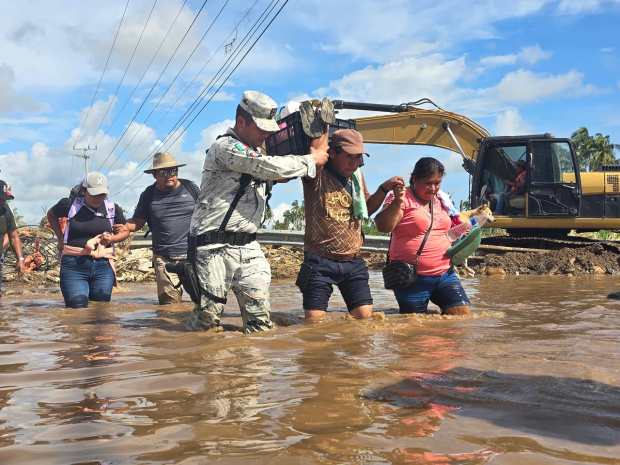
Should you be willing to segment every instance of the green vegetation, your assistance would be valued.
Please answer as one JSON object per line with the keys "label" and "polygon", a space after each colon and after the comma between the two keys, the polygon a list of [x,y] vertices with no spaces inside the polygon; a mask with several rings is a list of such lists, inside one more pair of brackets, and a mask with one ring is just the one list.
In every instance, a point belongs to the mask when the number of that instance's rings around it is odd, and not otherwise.
{"label": "green vegetation", "polygon": [[616,164],[620,161],[615,157],[615,151],[620,149],[620,144],[610,143],[610,135],[603,136],[600,132],[593,136],[590,135],[586,127],[581,127],[571,135],[571,139],[575,147],[580,168],[581,171],[594,171],[604,165]]}

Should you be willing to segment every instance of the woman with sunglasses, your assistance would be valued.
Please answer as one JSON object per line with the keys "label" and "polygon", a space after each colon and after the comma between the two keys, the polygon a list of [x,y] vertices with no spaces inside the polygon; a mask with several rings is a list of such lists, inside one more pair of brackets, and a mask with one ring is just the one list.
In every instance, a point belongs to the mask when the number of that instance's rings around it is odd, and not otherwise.
{"label": "woman with sunglasses", "polygon": [[160,305],[180,303],[182,296],[182,289],[178,284],[178,276],[172,273],[168,273],[165,268],[166,263],[174,263],[186,259],[188,246],[187,239],[192,215],[194,210],[199,189],[193,181],[178,178],[179,168],[186,165],[178,163],[170,153],[166,152],[155,153],[153,160],[153,166],[144,171],[153,175],[155,183],[147,187],[141,194],[133,216],[127,222],[124,229],[132,232],[141,230],[147,223],[152,235],[153,261],[157,286],[158,301]]}
{"label": "woman with sunglasses", "polygon": [[[62,199],[48,211],[48,220],[51,228],[58,237],[58,250],[61,257],[60,284],[66,307],[75,308],[84,308],[88,306],[89,301],[102,301],[107,302],[111,301],[112,287],[116,285],[116,278],[114,268],[114,244],[128,238],[129,232],[124,230],[117,234],[113,233],[113,224],[124,224],[126,221],[120,206],[106,199],[109,192],[107,179],[102,173],[91,172],[84,178],[77,196]],[[67,218],[65,230],[61,229],[60,220],[63,216]]]}

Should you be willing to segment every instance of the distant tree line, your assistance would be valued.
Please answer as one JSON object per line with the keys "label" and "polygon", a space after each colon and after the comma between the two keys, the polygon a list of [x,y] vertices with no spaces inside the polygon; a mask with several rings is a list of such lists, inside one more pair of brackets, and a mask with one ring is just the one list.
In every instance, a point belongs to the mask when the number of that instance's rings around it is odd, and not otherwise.
{"label": "distant tree line", "polygon": [[[270,208],[266,214],[266,222],[272,224],[274,230],[279,230],[302,231],[305,229],[305,204],[302,199],[301,205],[297,199],[291,203],[291,208],[283,213],[283,219],[274,221],[273,212]],[[384,236],[388,234],[379,232],[376,227],[374,220],[371,217],[362,221],[362,230],[364,234],[369,236],[374,235]]]}

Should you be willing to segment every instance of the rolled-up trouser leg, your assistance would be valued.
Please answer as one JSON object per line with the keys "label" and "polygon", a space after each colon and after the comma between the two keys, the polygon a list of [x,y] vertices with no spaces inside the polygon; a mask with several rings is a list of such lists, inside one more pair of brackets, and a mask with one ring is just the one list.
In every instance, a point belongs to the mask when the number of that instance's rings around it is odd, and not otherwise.
{"label": "rolled-up trouser leg", "polygon": [[258,331],[267,331],[273,328],[270,318],[269,286],[271,279],[271,273],[270,266],[258,244],[254,242],[245,247],[238,248],[239,256],[240,272],[235,278],[232,289],[238,301],[246,334]]}
{"label": "rolled-up trouser leg", "polygon": [[[228,247],[225,246],[214,249],[206,250],[202,247],[198,249],[196,257],[196,270],[200,284],[204,289],[213,295],[221,298],[225,298],[231,286],[233,275],[236,268],[229,258]],[[202,294],[200,305],[195,305],[187,325],[187,329],[195,331],[202,330],[207,330],[219,325],[221,316],[225,306]]]}
{"label": "rolled-up trouser leg", "polygon": [[158,298],[160,306],[161,305],[180,303],[182,299],[182,287],[176,287],[179,282],[178,276],[174,273],[169,273],[165,268],[166,263],[176,263],[176,261],[160,255],[153,253],[153,264],[155,271]]}

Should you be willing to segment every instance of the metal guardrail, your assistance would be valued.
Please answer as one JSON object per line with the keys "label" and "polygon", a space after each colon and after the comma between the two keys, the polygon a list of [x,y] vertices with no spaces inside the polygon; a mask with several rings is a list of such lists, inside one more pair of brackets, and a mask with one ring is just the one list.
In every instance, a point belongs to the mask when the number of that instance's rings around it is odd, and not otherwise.
{"label": "metal guardrail", "polygon": [[[263,245],[283,245],[303,247],[303,241],[304,231],[286,231],[261,229],[257,233],[259,243]],[[389,243],[389,236],[366,236],[361,249],[363,251],[383,253],[387,251]],[[142,248],[151,247],[152,243],[151,238],[145,239],[141,237],[132,241],[130,248]]]}

